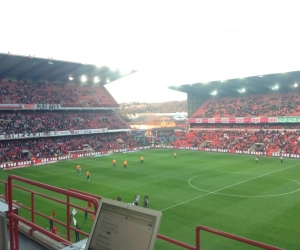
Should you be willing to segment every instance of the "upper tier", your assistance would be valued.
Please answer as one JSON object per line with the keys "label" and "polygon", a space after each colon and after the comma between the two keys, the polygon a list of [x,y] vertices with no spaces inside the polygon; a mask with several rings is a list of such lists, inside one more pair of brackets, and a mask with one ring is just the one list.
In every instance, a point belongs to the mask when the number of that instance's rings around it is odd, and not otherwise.
{"label": "upper tier", "polygon": [[282,94],[274,93],[262,95],[252,95],[241,97],[232,97],[210,98],[208,99],[193,113],[192,118],[208,118],[231,117],[253,117],[264,116],[268,117],[275,116],[300,116],[300,95],[295,92],[290,92]]}
{"label": "upper tier", "polygon": [[109,93],[103,86],[84,86],[72,84],[72,85],[67,84],[63,85],[53,84],[35,84],[11,82],[1,82],[0,87],[0,104],[59,104],[63,107],[118,107],[117,103]]}

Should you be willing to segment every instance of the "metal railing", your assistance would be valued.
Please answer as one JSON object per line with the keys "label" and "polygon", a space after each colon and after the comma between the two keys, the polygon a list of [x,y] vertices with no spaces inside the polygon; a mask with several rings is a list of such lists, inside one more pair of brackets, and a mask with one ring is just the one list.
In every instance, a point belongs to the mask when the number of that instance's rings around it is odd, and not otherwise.
{"label": "metal railing", "polygon": [[[74,204],[70,203],[70,198],[74,198],[85,201],[92,204],[94,208],[93,214],[95,214],[98,208],[99,203],[98,200],[90,196],[85,195],[75,192],[56,187],[38,182],[34,181],[21,177],[13,175],[9,175],[7,184],[8,192],[7,190],[8,210],[9,221],[10,241],[10,250],[19,250],[18,227],[18,222],[20,221],[34,230],[38,231],[51,238],[56,241],[61,242],[67,245],[71,245],[70,238],[70,230],[76,231],[88,237],[89,234],[82,231],[78,230],[70,225],[69,214],[70,216],[70,207],[81,209],[81,207]],[[66,223],[64,223],[51,217],[45,215],[35,210],[35,197],[39,197],[37,196],[46,198],[54,201],[58,203],[66,205]],[[13,212],[13,188],[17,188],[29,192],[31,199],[31,208],[18,203],[17,205],[31,212],[31,221],[27,220]],[[35,214],[39,214],[38,215],[53,221],[67,228],[67,239],[65,239],[52,233],[49,231],[35,224]],[[17,185],[13,185],[13,181],[17,181],[32,185],[49,191],[49,190],[60,194],[61,195],[65,195],[66,201],[58,199],[52,197]]]}
{"label": "metal railing", "polygon": [[231,239],[237,241],[242,242],[246,244],[258,247],[263,249],[272,250],[282,250],[284,249],[280,248],[270,245],[259,242],[245,238],[235,235],[225,232],[211,228],[204,226],[200,225],[196,227],[196,248],[194,249],[200,249],[200,231],[202,230],[208,232]]}

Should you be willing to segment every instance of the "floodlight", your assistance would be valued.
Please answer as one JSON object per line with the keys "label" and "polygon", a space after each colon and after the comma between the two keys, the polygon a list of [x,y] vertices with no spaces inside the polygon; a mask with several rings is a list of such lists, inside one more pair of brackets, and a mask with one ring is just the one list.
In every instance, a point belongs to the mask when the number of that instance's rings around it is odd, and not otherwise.
{"label": "floodlight", "polygon": [[94,83],[99,83],[100,80],[99,77],[95,76],[97,77],[94,77],[94,81],[93,79]]}
{"label": "floodlight", "polygon": [[239,90],[239,93],[244,93],[246,91],[245,88],[243,88]]}
{"label": "floodlight", "polygon": [[280,87],[276,84],[273,88],[272,86],[272,90],[276,90]]}
{"label": "floodlight", "polygon": [[81,82],[86,82],[87,81],[87,77],[84,75],[82,75],[81,78]]}
{"label": "floodlight", "polygon": [[71,76],[69,76],[69,80],[72,81],[74,78]]}
{"label": "floodlight", "polygon": [[293,86],[296,88],[297,86],[298,88],[298,83],[296,81]]}
{"label": "floodlight", "polygon": [[217,91],[215,90],[210,94],[214,96],[217,95]]}

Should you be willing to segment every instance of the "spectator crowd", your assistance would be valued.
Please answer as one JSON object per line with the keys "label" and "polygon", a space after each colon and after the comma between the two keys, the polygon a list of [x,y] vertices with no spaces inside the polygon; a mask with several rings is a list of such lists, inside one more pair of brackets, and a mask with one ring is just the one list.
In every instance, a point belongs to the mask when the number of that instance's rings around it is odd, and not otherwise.
{"label": "spectator crowd", "polygon": [[1,82],[0,91],[0,104],[59,104],[63,107],[117,107],[118,105],[112,98],[103,86],[84,86],[72,84],[54,84],[38,83],[16,82]]}
{"label": "spectator crowd", "polygon": [[238,117],[252,117],[265,116],[269,117],[274,116],[293,116],[300,115],[300,95],[295,92],[291,92],[280,94],[276,93],[270,94],[252,95],[236,98],[238,97],[231,97],[209,98],[196,110],[192,116],[194,118]]}
{"label": "spectator crowd", "polygon": [[175,146],[204,148],[215,149],[251,151],[267,153],[270,152],[292,154],[300,154],[300,130],[294,130],[290,131],[284,130],[266,130],[262,129],[257,131],[248,131],[247,129],[239,130],[226,130],[219,129],[205,130],[197,129],[197,130],[189,132],[175,141],[172,145]]}
{"label": "spectator crowd", "polygon": [[91,135],[70,136],[66,136],[50,138],[41,138],[17,140],[0,140],[0,163],[21,160],[29,160],[33,157],[38,158],[68,155],[69,151],[75,151],[87,149],[91,149],[93,151],[97,151],[113,149],[119,149],[136,146],[134,139],[130,134],[123,132],[119,133],[107,133]]}

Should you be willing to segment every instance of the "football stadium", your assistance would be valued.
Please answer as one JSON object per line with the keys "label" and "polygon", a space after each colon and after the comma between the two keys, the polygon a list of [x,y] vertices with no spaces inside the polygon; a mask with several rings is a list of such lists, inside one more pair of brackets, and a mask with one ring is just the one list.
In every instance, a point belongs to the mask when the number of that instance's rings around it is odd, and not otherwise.
{"label": "football stadium", "polygon": [[[103,238],[99,243],[99,248],[86,248],[89,235],[97,227],[98,209],[103,198],[125,205],[134,211],[159,211],[161,215],[157,230],[154,234],[156,250],[177,249],[299,249],[300,173],[300,99],[299,90],[300,72],[286,72],[217,81],[169,87],[187,94],[188,110],[188,121],[173,121],[173,127],[158,127],[149,131],[132,129],[119,113],[119,105],[104,86],[124,76],[108,67],[97,68],[93,65],[26,56],[0,54],[0,99],[1,115],[0,146],[1,249],[111,249],[109,240]],[[105,231],[109,238],[115,233],[122,238],[120,229],[106,226]],[[129,227],[127,234],[134,237],[136,232]],[[139,217],[128,217],[132,224]],[[147,223],[148,230],[153,226]]]}

